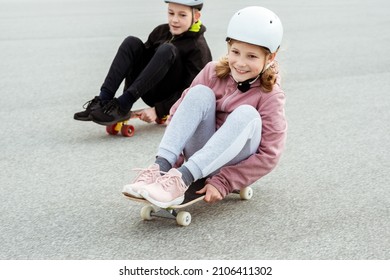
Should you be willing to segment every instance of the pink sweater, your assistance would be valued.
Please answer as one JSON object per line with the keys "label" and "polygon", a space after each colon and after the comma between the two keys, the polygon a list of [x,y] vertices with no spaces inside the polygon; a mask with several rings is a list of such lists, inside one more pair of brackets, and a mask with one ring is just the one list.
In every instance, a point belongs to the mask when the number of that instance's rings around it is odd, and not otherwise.
{"label": "pink sweater", "polygon": [[181,97],[172,107],[170,111],[172,117],[183,98],[190,88],[198,84],[202,84],[212,89],[216,96],[216,121],[217,129],[222,125],[229,114],[240,105],[245,104],[251,105],[256,108],[261,116],[262,122],[262,131],[261,142],[255,154],[235,165],[221,168],[220,172],[205,181],[218,189],[223,197],[235,190],[239,190],[250,185],[273,170],[279,160],[285,145],[287,126],[284,109],[285,99],[285,95],[280,86],[280,76],[272,91],[267,93],[262,91],[259,80],[256,81],[247,92],[243,93],[237,89],[237,84],[230,75],[226,78],[222,79],[218,78],[215,71],[216,62],[209,62],[201,72],[196,77],[189,88],[184,91]]}

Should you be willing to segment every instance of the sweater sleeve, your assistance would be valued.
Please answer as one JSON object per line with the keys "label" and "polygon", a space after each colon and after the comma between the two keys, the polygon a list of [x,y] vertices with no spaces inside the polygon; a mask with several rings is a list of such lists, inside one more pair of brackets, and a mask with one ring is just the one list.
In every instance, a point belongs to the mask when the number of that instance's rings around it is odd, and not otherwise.
{"label": "sweater sleeve", "polygon": [[287,126],[284,110],[285,96],[283,92],[279,92],[273,94],[267,98],[260,107],[259,110],[262,120],[262,131],[261,142],[256,153],[235,165],[223,167],[220,172],[205,181],[217,188],[224,197],[235,190],[239,190],[250,185],[273,170],[276,166],[280,158],[285,145]]}

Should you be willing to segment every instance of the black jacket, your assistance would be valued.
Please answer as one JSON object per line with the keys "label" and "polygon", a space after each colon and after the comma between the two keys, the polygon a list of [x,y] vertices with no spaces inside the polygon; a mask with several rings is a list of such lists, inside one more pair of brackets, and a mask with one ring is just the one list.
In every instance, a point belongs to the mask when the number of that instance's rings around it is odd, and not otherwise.
{"label": "black jacket", "polygon": [[165,43],[171,43],[178,49],[180,58],[184,67],[183,79],[180,81],[181,85],[180,90],[172,95],[172,100],[168,100],[156,104],[155,106],[157,114],[161,117],[161,112],[169,112],[170,107],[172,106],[181,95],[183,90],[189,87],[192,81],[195,77],[206,64],[212,60],[212,56],[204,35],[206,28],[203,24],[198,32],[187,31],[177,36],[173,36],[170,31],[168,24],[163,24],[156,27],[150,34],[145,44],[146,49],[153,53],[161,45]]}

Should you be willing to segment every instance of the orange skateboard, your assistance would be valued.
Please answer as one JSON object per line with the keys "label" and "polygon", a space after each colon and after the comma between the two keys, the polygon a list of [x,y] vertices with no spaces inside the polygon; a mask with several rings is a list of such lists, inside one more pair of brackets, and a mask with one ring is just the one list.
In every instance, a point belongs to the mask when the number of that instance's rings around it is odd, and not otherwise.
{"label": "orange skateboard", "polygon": [[[141,110],[132,111],[129,119],[126,120],[112,125],[106,126],[106,132],[111,135],[117,135],[120,131],[123,137],[131,137],[134,135],[135,131],[135,127],[132,125],[128,124],[129,120],[136,118],[140,118],[141,114],[144,109],[139,109]],[[162,119],[157,119],[156,122],[158,124],[164,124],[168,117],[169,116],[167,116]]]}
{"label": "orange skateboard", "polygon": [[[142,198],[138,198],[130,196],[124,193],[125,198],[140,203],[147,204],[142,207],[140,215],[143,220],[152,220],[153,216],[166,217],[168,213],[168,218],[175,218],[178,225],[184,226],[188,226],[191,222],[191,214],[186,211],[180,211],[184,208],[200,201],[204,199],[205,195],[202,195],[195,193],[203,187],[205,183],[205,179],[200,179],[192,184],[185,193],[185,199],[181,204],[177,205],[173,205],[167,208],[161,208]],[[236,193],[240,194],[240,198],[244,200],[249,200],[253,195],[253,191],[251,187],[247,187]]]}

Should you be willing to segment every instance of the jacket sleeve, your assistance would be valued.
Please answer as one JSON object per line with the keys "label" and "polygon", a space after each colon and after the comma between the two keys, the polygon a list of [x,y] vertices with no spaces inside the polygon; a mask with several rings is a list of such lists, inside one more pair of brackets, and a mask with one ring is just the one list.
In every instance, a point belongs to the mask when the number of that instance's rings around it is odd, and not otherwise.
{"label": "jacket sleeve", "polygon": [[250,185],[273,170],[276,166],[280,158],[285,145],[287,126],[284,110],[285,98],[283,91],[272,95],[260,106],[259,110],[262,120],[262,133],[260,145],[256,153],[235,165],[223,167],[220,172],[205,181],[217,188],[224,197],[235,190],[239,190]]}

